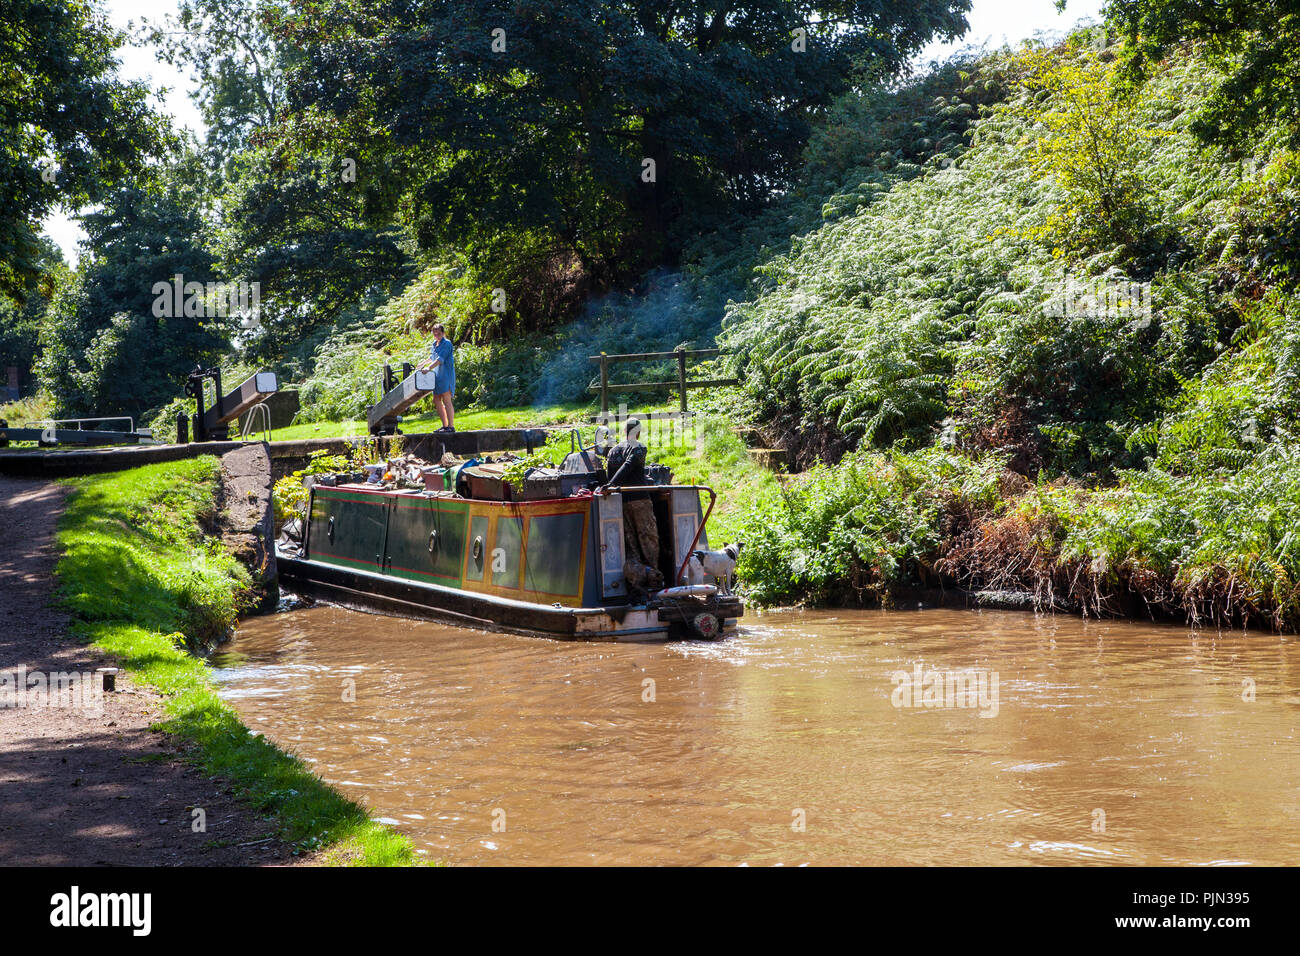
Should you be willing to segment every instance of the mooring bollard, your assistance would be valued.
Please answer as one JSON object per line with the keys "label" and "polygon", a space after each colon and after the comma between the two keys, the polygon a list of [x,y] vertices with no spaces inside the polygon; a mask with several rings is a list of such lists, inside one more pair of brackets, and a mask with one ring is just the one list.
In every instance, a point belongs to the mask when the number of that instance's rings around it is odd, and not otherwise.
{"label": "mooring bollard", "polygon": [[116,688],[115,684],[118,668],[114,667],[101,667],[96,669],[96,673],[101,675],[102,683],[102,690],[107,693],[115,692]]}

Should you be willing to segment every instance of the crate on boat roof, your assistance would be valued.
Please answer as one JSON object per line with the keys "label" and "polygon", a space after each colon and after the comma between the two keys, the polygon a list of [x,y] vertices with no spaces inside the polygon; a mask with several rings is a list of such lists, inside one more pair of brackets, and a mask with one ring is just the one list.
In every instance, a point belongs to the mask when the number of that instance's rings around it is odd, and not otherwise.
{"label": "crate on boat roof", "polygon": [[440,492],[448,490],[448,482],[447,478],[450,470],[440,466],[434,465],[421,468],[421,477],[428,492]]}
{"label": "crate on boat roof", "polygon": [[469,496],[477,500],[504,501],[537,500],[569,497],[577,490],[594,487],[598,483],[599,473],[573,474],[561,474],[555,469],[532,469],[526,473],[519,488],[507,482],[499,470],[490,465],[464,469],[462,474],[468,484]]}
{"label": "crate on boat roof", "polygon": [[523,482],[523,486],[516,496],[516,500],[538,500],[570,497],[574,492],[584,488],[594,488],[601,480],[599,472],[573,473],[561,473],[558,469],[548,468],[533,468],[526,473]]}
{"label": "crate on boat roof", "polygon": [[461,468],[458,477],[468,485],[469,497],[477,500],[500,501],[513,501],[511,486],[505,482],[503,475],[506,466],[501,463],[482,463]]}

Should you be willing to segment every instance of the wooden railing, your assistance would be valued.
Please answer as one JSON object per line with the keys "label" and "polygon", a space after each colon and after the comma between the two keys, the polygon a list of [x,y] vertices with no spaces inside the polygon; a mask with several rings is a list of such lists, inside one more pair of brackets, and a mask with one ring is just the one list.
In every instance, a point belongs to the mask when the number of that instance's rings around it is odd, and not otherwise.
{"label": "wooden railing", "polygon": [[[689,389],[735,384],[739,381],[735,378],[698,380],[688,380],[687,375],[687,358],[714,357],[724,353],[719,349],[689,350],[680,348],[670,352],[611,354],[602,353],[589,359],[600,364],[600,384],[590,386],[589,391],[600,391],[602,415],[609,413],[609,392],[630,392],[664,388],[676,388],[679,392],[681,414],[687,414],[687,393]],[[676,358],[678,370],[677,381],[622,384],[609,385],[609,363],[624,361],[659,361]]]}

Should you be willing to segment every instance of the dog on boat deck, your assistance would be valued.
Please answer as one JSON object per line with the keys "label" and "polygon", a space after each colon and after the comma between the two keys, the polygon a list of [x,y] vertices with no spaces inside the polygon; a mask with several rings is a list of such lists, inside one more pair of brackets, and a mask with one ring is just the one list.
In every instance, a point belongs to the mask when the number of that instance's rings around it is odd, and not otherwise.
{"label": "dog on boat deck", "polygon": [[741,549],[741,542],[736,542],[714,551],[697,550],[692,552],[692,561],[698,561],[703,574],[719,581],[721,593],[730,594],[735,566]]}

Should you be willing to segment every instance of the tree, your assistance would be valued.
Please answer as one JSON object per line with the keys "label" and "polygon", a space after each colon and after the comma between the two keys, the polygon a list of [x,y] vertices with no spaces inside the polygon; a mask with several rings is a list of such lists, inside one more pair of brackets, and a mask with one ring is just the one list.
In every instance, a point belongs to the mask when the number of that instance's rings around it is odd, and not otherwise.
{"label": "tree", "polygon": [[282,0],[181,0],[177,15],[149,23],[143,32],[169,64],[191,69],[206,130],[201,150],[210,174],[208,197],[221,197],[205,204],[220,227],[213,236],[222,273],[258,280],[263,294],[261,332],[245,339],[247,350],[254,356],[280,358],[335,322],[368,293],[385,291],[390,283],[408,275],[409,259],[391,230],[370,229],[365,220],[366,191],[351,184],[340,157],[266,148],[267,135],[285,111],[284,84],[287,65],[303,54],[291,44],[279,42],[269,29],[289,8]]}
{"label": "tree", "polygon": [[1127,36],[1129,68],[1139,74],[1177,45],[1189,41],[1204,45],[1228,71],[1228,75],[1202,109],[1197,130],[1204,138],[1241,146],[1260,125],[1276,117],[1289,132],[1292,145],[1300,144],[1300,0],[1110,0],[1105,11],[1110,22]]}
{"label": "tree", "polygon": [[1047,231],[1064,251],[1088,253],[1119,246],[1130,260],[1152,266],[1168,254],[1163,244],[1167,238],[1154,224],[1160,217],[1151,207],[1153,189],[1146,176],[1156,140],[1168,134],[1146,120],[1150,96],[1145,87],[1122,88],[1113,54],[1089,48],[1090,34],[1076,34],[1060,49],[1030,49],[1019,54],[1014,61],[1026,94],[999,109],[1019,116],[1030,128],[1034,147],[1029,159],[1037,171],[1057,181],[1067,199],[1049,221]]}
{"label": "tree", "polygon": [[344,157],[304,156],[292,161],[267,148],[252,148],[238,157],[238,172],[227,182],[218,245],[223,272],[256,278],[263,292],[262,332],[249,341],[251,353],[266,357],[279,357],[312,334],[330,327],[367,295],[386,298],[391,285],[411,275],[410,259],[397,229],[371,228],[366,211],[371,200],[366,187],[344,180]]}
{"label": "tree", "polygon": [[115,49],[125,38],[110,27],[92,0],[0,0],[0,155],[0,294],[21,300],[32,278],[40,274],[42,248],[37,238],[41,221],[55,208],[77,208],[98,198],[109,184],[140,169],[145,156],[158,153],[166,138],[164,122],[148,109],[146,85],[118,79]]}
{"label": "tree", "polygon": [[52,394],[62,414],[142,416],[180,394],[188,372],[197,364],[211,364],[229,347],[236,318],[218,315],[210,297],[206,297],[201,314],[187,314],[160,304],[159,284],[170,284],[178,274],[184,283],[202,283],[205,288],[218,279],[194,192],[202,181],[197,158],[191,153],[175,165],[116,188],[105,197],[102,210],[81,218],[88,237],[80,270],[55,290],[40,331],[40,356],[37,367],[42,386]]}
{"label": "tree", "polygon": [[68,269],[57,246],[46,237],[39,237],[38,244],[40,250],[36,265],[39,271],[30,278],[21,292],[21,305],[0,296],[0,386],[4,383],[4,371],[11,366],[19,369],[20,385],[29,384],[38,346],[39,327],[50,298],[59,283],[66,280]]}
{"label": "tree", "polygon": [[252,136],[274,124],[283,107],[284,56],[293,51],[275,43],[265,27],[275,15],[282,15],[286,5],[276,0],[180,0],[177,15],[147,25],[144,36],[158,49],[160,58],[175,66],[189,66],[197,85],[197,100],[206,129],[206,145],[212,158],[226,163],[248,146]]}
{"label": "tree", "polygon": [[280,19],[275,36],[304,52],[287,77],[287,110],[275,140],[285,155],[316,146],[353,159],[374,193],[373,214],[401,218],[424,251],[454,248],[480,260],[499,248],[499,236],[517,231],[551,236],[551,257],[576,256],[597,283],[672,259],[690,237],[719,224],[727,213],[755,208],[785,187],[796,174],[812,118],[859,76],[893,74],[932,36],[955,37],[965,29],[969,0],[926,0],[905,5],[877,0],[832,2],[666,3],[649,0],[445,0],[398,6],[378,0],[317,0]]}

